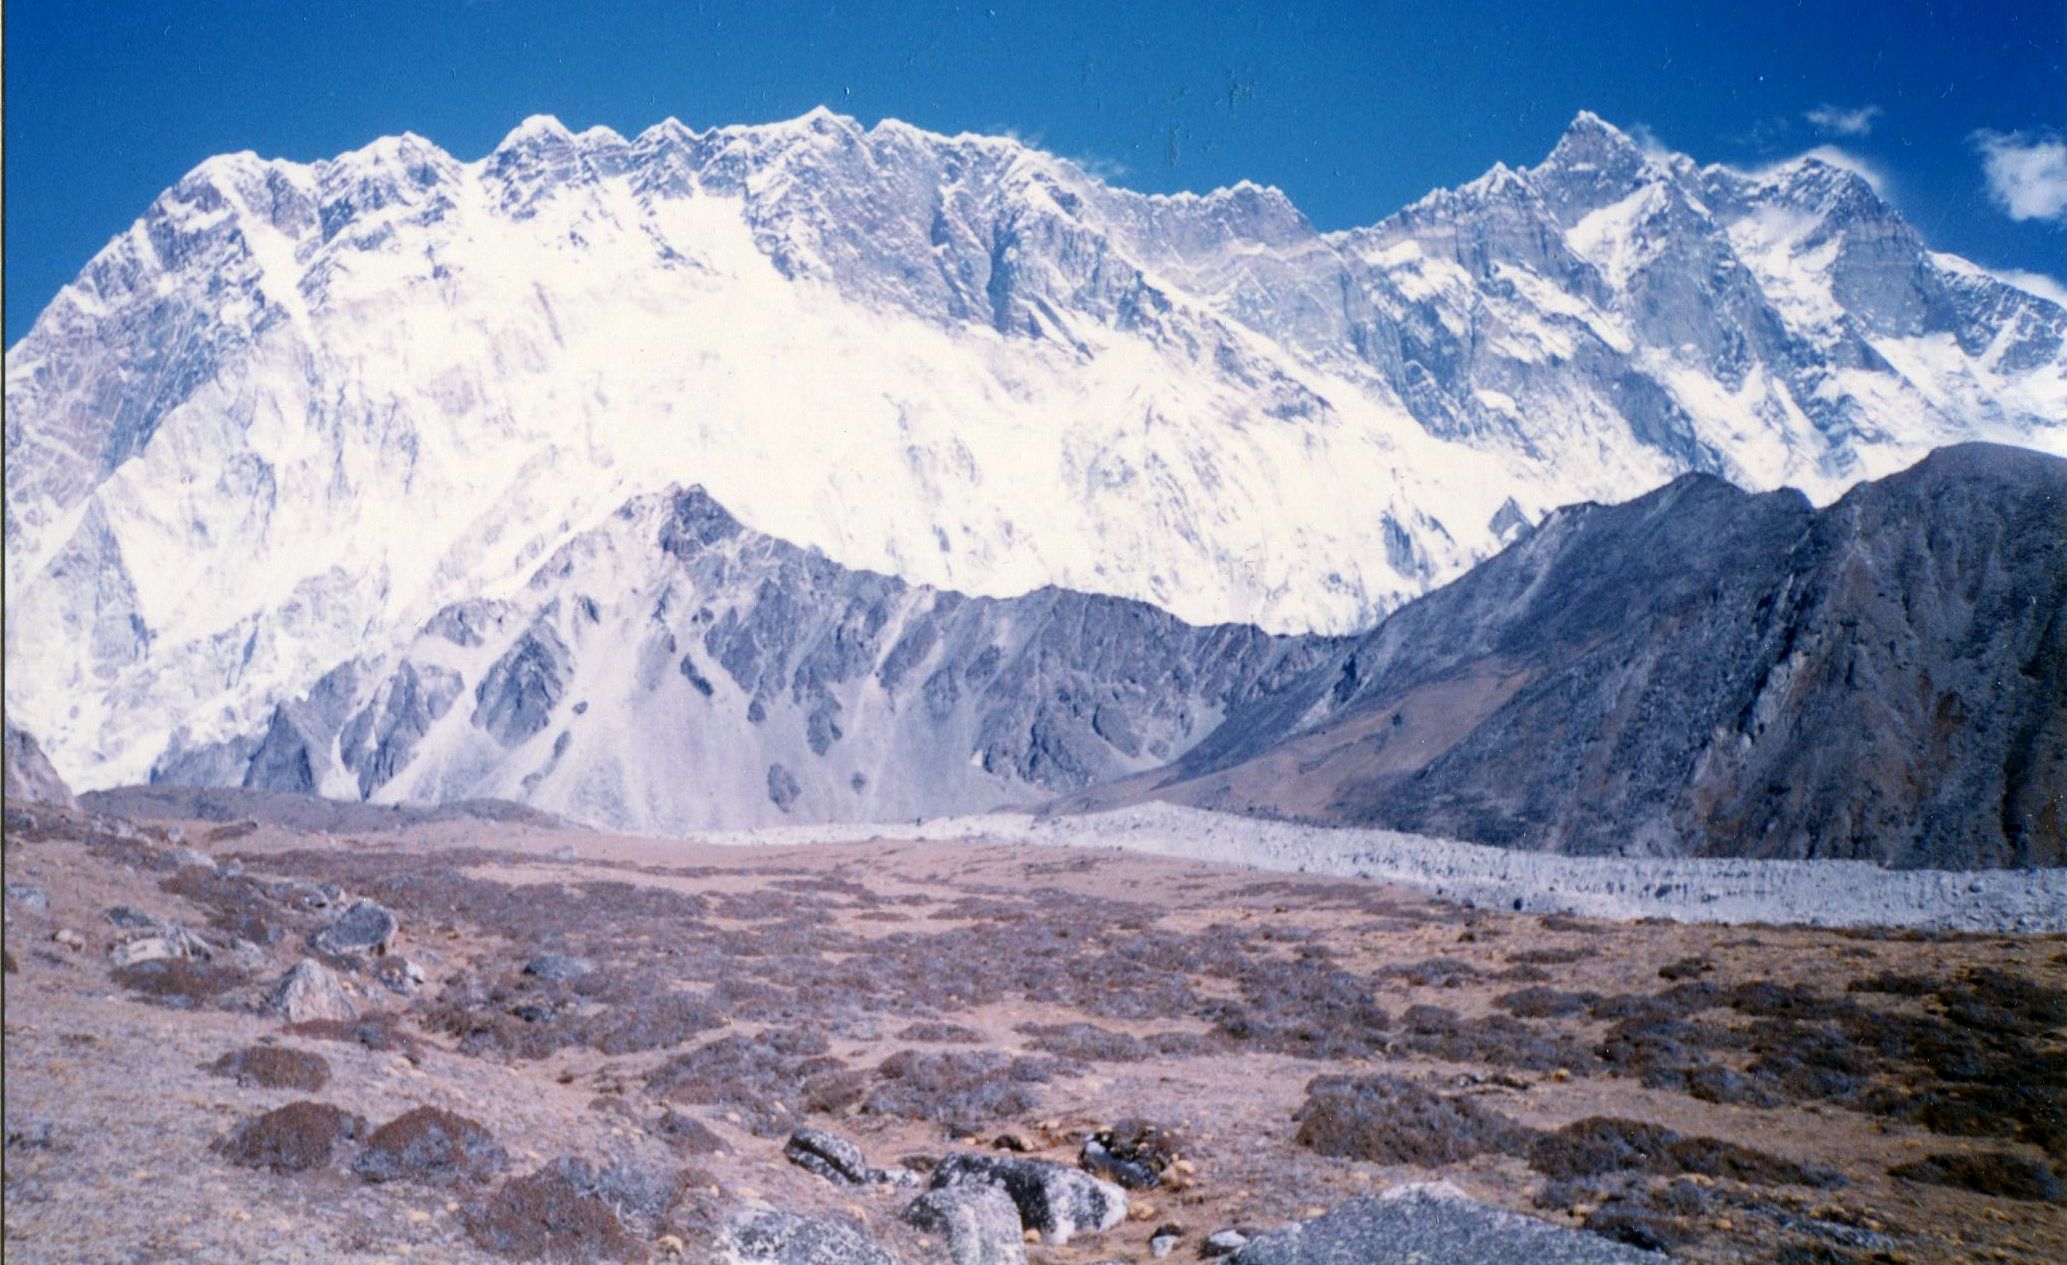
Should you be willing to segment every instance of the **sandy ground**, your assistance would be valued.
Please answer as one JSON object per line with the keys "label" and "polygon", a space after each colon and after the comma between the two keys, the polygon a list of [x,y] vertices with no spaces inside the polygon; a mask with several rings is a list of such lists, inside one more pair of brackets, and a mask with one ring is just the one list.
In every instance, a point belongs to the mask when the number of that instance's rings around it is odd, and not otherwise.
{"label": "sandy ground", "polygon": [[[1707,1101],[1595,1059],[1613,1024],[1586,1010],[1519,1023],[1567,1068],[1513,1045],[1512,994],[1530,986],[1599,999],[1656,997],[1673,987],[1659,970],[1692,959],[1719,990],[1761,981],[1874,1013],[1949,1024],[1937,994],[1848,993],[1847,984],[1893,973],[1951,988],[1977,967],[2048,989],[2067,988],[2067,939],[2045,935],[1886,937],[1802,927],[1617,923],[1460,907],[1408,888],[1130,853],[937,838],[754,847],[628,839],[515,824],[455,822],[353,837],[191,822],[125,828],[41,811],[8,829],[5,1024],[6,1256],[24,1262],[493,1260],[466,1230],[496,1183],[365,1183],[340,1160],[306,1174],[237,1167],[212,1148],[246,1119],[299,1098],[332,1103],[376,1125],[420,1104],[446,1107],[486,1126],[521,1175],[560,1155],[679,1177],[673,1203],[625,1217],[639,1251],[708,1259],[715,1219],[753,1204],[854,1219],[910,1262],[947,1259],[896,1221],[910,1189],[836,1187],[780,1158],[789,1125],[804,1122],[852,1137],[879,1166],[1018,1136],[1042,1155],[1073,1163],[1082,1134],[1125,1117],[1147,1117],[1184,1138],[1182,1187],[1136,1194],[1138,1220],[1063,1247],[1033,1246],[1035,1261],[1147,1260],[1152,1227],[1181,1223],[1187,1260],[1204,1234],[1231,1225],[1271,1227],[1404,1180],[1448,1179],[1479,1198],[1576,1226],[1608,1199],[1669,1210],[1679,1258],[1743,1262],[1816,1249],[1801,1260],[2067,1260],[2067,1207],[1896,1178],[1887,1170],[1930,1154],[1985,1152],[2054,1163],[2030,1137],[1936,1134],[1887,1103],[1926,1085],[1915,1066],[1867,1060],[1881,1097],[1794,1095],[1768,1106]],[[1322,1155],[1296,1140],[1308,1082],[1318,1075],[1387,1073],[1546,1132],[1591,1115],[1640,1120],[1836,1174],[1821,1186],[1658,1171],[1556,1190],[1519,1147],[1424,1165]],[[366,961],[338,961],[360,1011],[392,1013],[411,1050],[287,1032],[260,1002],[327,914],[251,894],[275,878],[334,884],[395,907],[403,928],[394,950],[424,970],[421,988],[391,993]],[[523,1048],[543,1027],[507,1017],[531,985],[515,969],[542,949],[572,950],[630,982],[622,993],[560,998],[562,1023],[635,1014],[656,985],[710,1003],[710,1025],[644,1049],[580,1040]],[[125,937],[105,911],[136,907],[227,944],[232,916],[260,916],[280,938],[246,951],[249,973],[219,994],[174,1006],[117,983],[109,956]],[[904,1051],[1052,1059],[1003,1114],[895,1093],[883,1062]],[[662,1075],[670,1060],[735,1035],[802,1032],[823,1040],[823,1054],[741,1096],[701,1102]],[[268,1041],[321,1054],[333,1075],[319,1092],[244,1087],[204,1070],[223,1053]],[[1185,1038],[1166,1053],[1056,1054],[1028,1025],[1088,1024],[1124,1038]],[[1778,1011],[1711,1010],[1719,1065],[1751,1067]],[[667,1110],[705,1123],[727,1152],[684,1155],[655,1130]],[[2056,1018],[2025,1024],[2016,1049],[2057,1071],[2067,1040]],[[1467,1039],[1444,1046],[1412,1038],[1414,1007],[1443,1008]],[[181,846],[228,864],[235,883],[175,862]],[[910,1035],[912,1023],[959,1025],[970,1039],[943,1043]],[[1383,1009],[1382,1031],[1358,1015],[1365,1000]]]}

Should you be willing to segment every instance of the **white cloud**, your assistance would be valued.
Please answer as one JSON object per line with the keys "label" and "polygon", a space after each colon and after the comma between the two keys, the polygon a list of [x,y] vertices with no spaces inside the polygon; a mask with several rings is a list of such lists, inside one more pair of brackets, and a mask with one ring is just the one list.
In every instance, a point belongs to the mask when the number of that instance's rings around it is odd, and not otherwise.
{"label": "white cloud", "polygon": [[1877,195],[1885,199],[1889,196],[1890,180],[1882,169],[1863,157],[1833,145],[1821,145],[1806,151],[1789,162],[1796,162],[1802,159],[1814,159],[1832,167],[1850,172],[1864,180]]}
{"label": "white cloud", "polygon": [[1972,134],[1970,141],[1982,158],[1987,187],[1993,201],[2014,220],[2050,220],[2067,223],[2067,141],[2056,134],[2031,136],[2022,132],[2000,133],[1983,129]]}
{"label": "white cloud", "polygon": [[1989,270],[1997,279],[2056,304],[2067,309],[2067,285],[2049,275],[2027,270],[2008,268],[1995,268]]}
{"label": "white cloud", "polygon": [[1820,132],[1841,137],[1854,138],[1868,136],[1876,120],[1883,112],[1880,106],[1871,104],[1850,108],[1825,103],[1805,112],[1803,117]]}

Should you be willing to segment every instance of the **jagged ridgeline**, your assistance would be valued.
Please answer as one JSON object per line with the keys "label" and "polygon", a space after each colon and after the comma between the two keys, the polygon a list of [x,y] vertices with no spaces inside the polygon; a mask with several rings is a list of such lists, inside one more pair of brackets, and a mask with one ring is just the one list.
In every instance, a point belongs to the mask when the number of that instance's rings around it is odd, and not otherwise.
{"label": "jagged ridgeline", "polygon": [[822,555],[747,529],[699,488],[636,500],[550,558],[512,599],[461,603],[438,613],[401,655],[343,663],[250,734],[203,747],[175,747],[153,771],[153,780],[435,803],[477,797],[510,798],[611,827],[665,831],[797,821],[896,819],[1036,801],[1168,763],[1213,729],[1229,710],[1282,688],[1334,644],[1327,639],[1273,637],[1245,624],[1197,628],[1144,603],[1049,588],[1009,600],[973,597],[839,566]]}
{"label": "jagged ridgeline", "polygon": [[[860,124],[822,111],[784,124],[694,131],[670,121],[631,138],[534,119],[472,163],[408,135],[314,164],[229,154],[196,167],[93,259],[6,358],[7,710],[79,790],[141,781],[170,746],[241,739],[344,660],[397,653],[443,608],[516,590],[547,557],[636,497],[696,482],[760,531],[919,587],[1004,597],[1049,585],[1149,602],[1194,624],[1248,623],[1279,633],[1352,633],[1489,556],[1557,505],[1627,500],[1696,470],[1757,490],[1796,485],[1819,504],[1957,440],[2067,447],[2067,311],[1927,244],[1860,176],[1809,157],[1750,174],[1645,150],[1601,119],[1582,114],[1541,163],[1438,192],[1369,228],[1319,233],[1280,192],[1245,184],[1203,196],[1144,197],[1011,140]],[[448,683],[399,684],[401,714],[436,710]],[[549,678],[560,649],[541,636],[511,681]],[[536,721],[535,690],[494,719],[504,736]]]}

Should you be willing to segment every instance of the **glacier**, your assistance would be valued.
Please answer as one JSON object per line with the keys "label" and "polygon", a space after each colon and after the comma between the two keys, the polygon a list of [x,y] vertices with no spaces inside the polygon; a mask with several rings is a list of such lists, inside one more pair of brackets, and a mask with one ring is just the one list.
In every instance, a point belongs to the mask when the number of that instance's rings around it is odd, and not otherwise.
{"label": "glacier", "polygon": [[1582,113],[1543,162],[1435,193],[1370,228],[1318,232],[1280,192],[1248,183],[1204,195],[1137,195],[1017,141],[855,121],[820,109],[787,123],[694,130],[670,120],[631,138],[533,117],[472,163],[408,134],[315,164],[233,154],[208,160],[163,194],[60,293],[6,358],[6,709],[80,790],[143,780],[162,758],[244,739],[340,663],[398,656],[449,606],[517,599],[543,564],[641,498],[696,483],[762,533],[911,584],[1001,599],[1050,586],[1149,603],[1196,625],[1242,622],[1275,633],[1354,631],[1487,556],[1557,505],[1634,496],[1691,470],[1827,500],[1945,444],[1977,438],[2067,452],[2067,310],[1924,242],[1861,178],[1811,157],[1750,173],[1646,149],[1602,119]]}

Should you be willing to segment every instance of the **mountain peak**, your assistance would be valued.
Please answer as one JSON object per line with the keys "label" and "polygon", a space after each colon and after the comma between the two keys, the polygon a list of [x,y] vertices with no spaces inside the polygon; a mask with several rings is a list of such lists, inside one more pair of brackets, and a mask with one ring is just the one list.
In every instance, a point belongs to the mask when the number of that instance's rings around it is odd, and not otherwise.
{"label": "mountain peak", "polygon": [[1546,161],[1556,163],[1562,154],[1567,162],[1598,161],[1601,157],[1626,155],[1641,159],[1642,149],[1630,135],[1590,110],[1581,110],[1573,117]]}
{"label": "mountain peak", "polygon": [[557,117],[547,114],[535,114],[527,117],[508,133],[494,149],[498,153],[515,148],[545,143],[567,142],[573,140],[573,134]]}
{"label": "mountain peak", "polygon": [[790,122],[787,126],[799,126],[815,132],[829,132],[836,131],[858,134],[863,131],[857,119],[834,111],[820,103]]}

